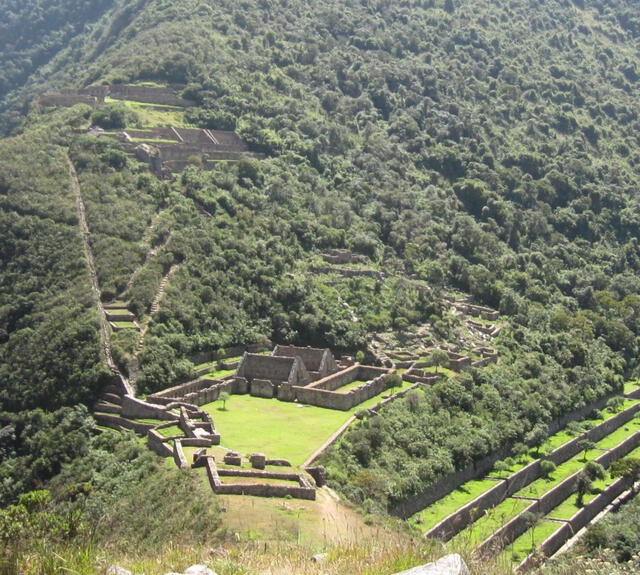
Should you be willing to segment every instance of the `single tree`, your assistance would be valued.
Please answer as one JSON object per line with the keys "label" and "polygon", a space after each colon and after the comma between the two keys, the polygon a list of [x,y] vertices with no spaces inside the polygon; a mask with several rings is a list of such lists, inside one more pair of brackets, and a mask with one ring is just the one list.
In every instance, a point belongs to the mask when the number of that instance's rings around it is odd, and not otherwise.
{"label": "single tree", "polygon": [[536,456],[538,456],[540,448],[548,436],[548,428],[546,425],[538,423],[526,434],[525,439],[525,443],[530,446],[535,448]]}
{"label": "single tree", "polygon": [[541,520],[542,514],[528,511],[523,513],[523,518],[527,527],[531,533],[531,552],[535,551],[535,530]]}
{"label": "single tree", "polygon": [[617,413],[623,408],[624,404],[624,398],[620,396],[616,396],[608,400],[607,405],[607,410],[613,413]]}
{"label": "single tree", "polygon": [[439,368],[449,364],[449,357],[448,353],[444,350],[440,349],[435,349],[430,355],[428,359],[429,363],[433,366],[435,366],[435,373],[438,373]]}
{"label": "single tree", "polygon": [[556,470],[556,464],[549,460],[543,460],[540,464],[540,468],[544,478],[548,479],[551,474]]}
{"label": "single tree", "polygon": [[610,474],[612,478],[616,478],[620,477],[628,479],[632,482],[632,491],[636,493],[636,482],[640,481],[640,458],[628,457],[619,460],[613,463],[610,468]]}
{"label": "single tree", "polygon": [[591,478],[588,473],[583,469],[578,475],[576,482],[576,494],[577,492],[576,505],[581,508],[583,505],[584,496],[591,490],[593,482]]}
{"label": "single tree", "polygon": [[513,451],[514,455],[518,461],[518,462],[523,463],[526,458],[529,452],[528,446],[523,443],[518,443],[514,444]]}
{"label": "single tree", "polygon": [[578,442],[578,449],[583,452],[583,461],[587,461],[587,452],[595,448],[596,444],[591,440],[587,439],[583,439]]}
{"label": "single tree", "polygon": [[226,411],[226,402],[229,401],[231,396],[229,392],[225,391],[222,391],[219,396],[219,400],[222,401],[223,405],[222,410]]}

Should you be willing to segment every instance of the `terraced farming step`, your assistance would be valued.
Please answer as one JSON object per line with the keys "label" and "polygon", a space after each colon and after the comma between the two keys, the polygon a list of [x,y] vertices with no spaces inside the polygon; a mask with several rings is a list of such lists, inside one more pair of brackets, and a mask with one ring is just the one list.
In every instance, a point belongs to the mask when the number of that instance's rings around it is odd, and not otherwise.
{"label": "terraced farming step", "polygon": [[[532,449],[526,456],[508,460],[509,468],[499,471],[495,470],[483,479],[469,481],[412,517],[410,521],[415,524],[429,536],[448,540],[478,518],[479,513],[496,506],[507,497],[515,496],[536,498],[540,496],[539,489],[549,489],[549,485],[542,487],[539,479],[542,474],[539,460],[536,456],[544,455],[558,465],[580,452],[579,441],[587,438],[600,439],[596,447],[600,450],[589,454],[590,459],[597,458],[630,434],[629,425],[637,425],[629,422],[640,408],[640,403],[636,400],[626,400],[623,404],[624,410],[619,412],[613,410],[606,414],[603,420],[592,419],[582,421],[583,425],[593,427],[578,438],[565,429],[550,437],[539,449],[539,453]],[[560,482],[580,468],[580,464],[575,462],[559,468],[554,474]]]}

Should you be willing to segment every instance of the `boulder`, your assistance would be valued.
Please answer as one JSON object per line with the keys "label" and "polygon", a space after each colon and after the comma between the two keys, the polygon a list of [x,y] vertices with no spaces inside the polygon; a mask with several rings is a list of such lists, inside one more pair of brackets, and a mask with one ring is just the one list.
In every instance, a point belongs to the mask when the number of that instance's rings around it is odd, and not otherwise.
{"label": "boulder", "polygon": [[133,575],[132,572],[126,569],[120,567],[116,565],[111,565],[107,570],[107,575]]}
{"label": "boulder", "polygon": [[433,563],[431,563],[395,574],[396,575],[470,575],[469,569],[463,559],[459,554],[452,554],[444,557]]}
{"label": "boulder", "polygon": [[185,571],[185,575],[216,575],[215,572],[204,565],[193,565]]}

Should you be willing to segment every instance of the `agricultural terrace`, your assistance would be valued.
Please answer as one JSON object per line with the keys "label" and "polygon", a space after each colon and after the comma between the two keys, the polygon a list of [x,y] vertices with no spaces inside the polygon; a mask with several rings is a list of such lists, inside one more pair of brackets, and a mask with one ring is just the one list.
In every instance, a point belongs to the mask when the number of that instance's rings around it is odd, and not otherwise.
{"label": "agricultural terrace", "polygon": [[173,106],[144,103],[131,100],[123,100],[106,97],[105,104],[121,104],[129,111],[136,114],[141,127],[147,128],[171,126],[184,128],[195,127],[184,119],[184,108]]}
{"label": "agricultural terrace", "polygon": [[[552,510],[536,524],[515,540],[501,553],[505,561],[511,562],[515,569],[527,556],[535,551],[543,542],[563,525],[562,521],[568,521],[586,505],[595,499],[601,492],[616,481],[607,475],[605,479],[594,481],[590,492],[584,495],[582,507],[577,504],[577,496],[573,494]],[[636,449],[625,457],[640,458],[640,447]]]}
{"label": "agricultural terrace", "polygon": [[[522,469],[539,457],[547,454],[576,438],[576,434],[565,428],[548,438],[538,449],[532,448],[518,457],[507,459],[508,465],[505,469],[495,469],[484,478],[468,481],[441,499],[412,516],[409,521],[425,532],[429,530],[453,513],[496,486],[498,480],[505,479]],[[525,497],[538,497],[583,467],[585,462],[581,453],[560,465],[548,479],[540,479],[516,494]],[[596,444],[596,448],[587,452],[587,460],[595,459],[640,429],[640,420],[634,419],[616,430]],[[599,419],[589,418],[580,422],[582,428],[586,430],[612,418],[620,412],[617,410],[606,410]],[[638,401],[626,399],[619,410],[628,408],[638,403]]]}
{"label": "agricultural terrace", "polygon": [[220,400],[200,407],[211,414],[215,422],[217,431],[221,434],[224,447],[246,454],[257,452],[264,453],[270,458],[280,458],[289,460],[293,465],[300,465],[311,455],[357,412],[375,406],[388,396],[409,388],[412,384],[403,381],[401,386],[370,399],[348,411],[340,411],[296,403],[277,401],[245,395],[233,395],[226,403],[226,410]]}

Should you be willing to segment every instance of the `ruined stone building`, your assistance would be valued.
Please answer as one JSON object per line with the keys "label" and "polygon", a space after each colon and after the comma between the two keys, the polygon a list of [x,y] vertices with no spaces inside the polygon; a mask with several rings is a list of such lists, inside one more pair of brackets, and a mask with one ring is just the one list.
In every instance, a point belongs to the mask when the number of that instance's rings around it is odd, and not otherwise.
{"label": "ruined stone building", "polygon": [[288,357],[297,357],[301,359],[312,380],[320,379],[337,372],[339,368],[330,350],[307,347],[285,346],[277,345],[273,351],[272,356]]}

